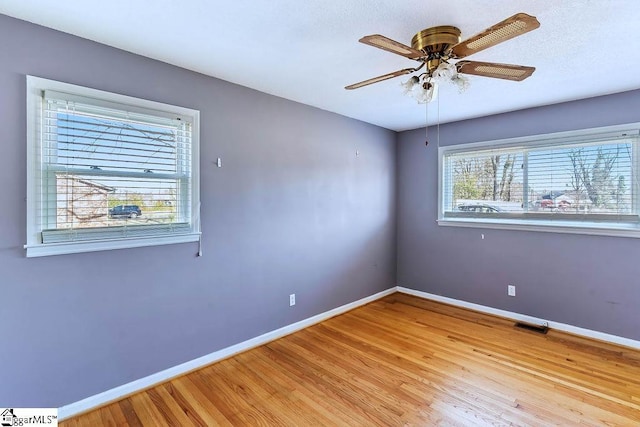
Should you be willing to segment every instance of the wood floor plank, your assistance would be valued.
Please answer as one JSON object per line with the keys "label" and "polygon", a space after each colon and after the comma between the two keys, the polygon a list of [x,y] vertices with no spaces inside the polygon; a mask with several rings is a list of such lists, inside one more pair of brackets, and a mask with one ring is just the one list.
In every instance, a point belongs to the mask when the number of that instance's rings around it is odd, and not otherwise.
{"label": "wood floor plank", "polygon": [[[143,425],[134,408],[129,398],[126,398],[114,404],[119,406],[126,420],[128,426],[138,427]],[[91,412],[78,417],[78,420],[82,420],[83,423],[81,425],[91,426],[92,425],[88,419],[85,421],[86,418],[90,416]]]}
{"label": "wood floor plank", "polygon": [[214,400],[210,400],[205,394],[201,393],[197,387],[191,380],[192,376],[188,375],[174,379],[168,383],[180,393],[182,400],[186,401],[193,410],[206,426],[223,426],[227,427],[232,425],[230,421],[220,410],[216,405]]}
{"label": "wood floor plank", "polygon": [[640,351],[551,330],[545,335],[514,328],[512,321],[403,294],[397,293],[293,334],[63,422],[61,426],[233,426],[238,425],[277,426],[415,426],[436,425],[459,426],[544,426],[548,425],[617,426],[640,425]]}
{"label": "wood floor plank", "polygon": [[121,409],[120,405],[116,404],[112,404],[99,409],[102,411],[109,411],[114,422],[116,426],[123,426],[129,424],[124,414]]}
{"label": "wood floor plank", "polygon": [[[146,426],[153,425],[168,425],[173,426],[175,425],[174,420],[165,418],[162,411],[158,407],[154,401],[154,395],[147,392],[133,394],[129,399],[133,409],[140,420],[141,424]],[[155,388],[150,390],[155,392]]]}

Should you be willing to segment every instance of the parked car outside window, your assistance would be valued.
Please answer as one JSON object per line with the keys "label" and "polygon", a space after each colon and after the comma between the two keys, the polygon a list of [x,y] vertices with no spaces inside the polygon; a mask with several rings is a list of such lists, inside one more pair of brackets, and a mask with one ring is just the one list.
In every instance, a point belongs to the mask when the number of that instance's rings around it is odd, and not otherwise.
{"label": "parked car outside window", "polygon": [[129,218],[136,218],[142,215],[141,208],[137,205],[117,205],[109,210],[109,218],[120,218],[124,217]]}
{"label": "parked car outside window", "polygon": [[461,205],[457,206],[457,210],[464,212],[470,212],[491,213],[497,213],[503,210],[495,206],[480,204],[467,204],[465,205]]}

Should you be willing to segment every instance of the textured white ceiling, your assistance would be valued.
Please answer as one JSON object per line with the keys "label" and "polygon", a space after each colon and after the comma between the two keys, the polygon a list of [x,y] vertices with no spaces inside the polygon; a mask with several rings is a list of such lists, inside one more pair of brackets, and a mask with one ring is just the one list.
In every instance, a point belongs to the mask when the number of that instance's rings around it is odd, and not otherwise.
{"label": "textured white ceiling", "polygon": [[407,75],[352,91],[343,90],[345,85],[414,65],[414,61],[356,42],[364,35],[378,33],[407,44],[418,30],[437,25],[454,25],[461,29],[463,40],[518,12],[524,12],[537,17],[541,24],[539,29],[474,55],[467,59],[535,66],[538,70],[528,79],[520,83],[472,76],[471,87],[461,95],[450,85],[441,87],[439,101],[429,105],[429,123],[446,122],[640,88],[640,0],[628,0],[281,0],[262,1],[158,0],[139,1],[123,0],[99,1],[95,0],[1,0],[0,13],[29,21],[279,96],[398,131],[425,126],[425,107],[403,95],[400,85]]}

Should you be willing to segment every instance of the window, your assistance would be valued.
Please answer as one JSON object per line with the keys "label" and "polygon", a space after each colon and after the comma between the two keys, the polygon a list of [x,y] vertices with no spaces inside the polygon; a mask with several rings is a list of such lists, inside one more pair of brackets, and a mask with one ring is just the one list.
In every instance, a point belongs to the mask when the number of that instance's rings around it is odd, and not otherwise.
{"label": "window", "polygon": [[439,224],[502,228],[514,228],[615,235],[630,235],[640,237],[640,201],[638,197],[638,143],[640,139],[640,124],[591,130],[444,147],[440,148]]}
{"label": "window", "polygon": [[195,241],[199,239],[198,123],[199,115],[197,111],[27,76],[28,163],[27,257]]}

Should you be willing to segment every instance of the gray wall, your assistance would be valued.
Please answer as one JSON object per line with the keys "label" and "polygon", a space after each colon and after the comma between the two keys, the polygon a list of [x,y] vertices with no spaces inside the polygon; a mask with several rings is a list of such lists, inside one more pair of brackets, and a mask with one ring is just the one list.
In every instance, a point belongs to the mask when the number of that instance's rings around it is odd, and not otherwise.
{"label": "gray wall", "polygon": [[[396,270],[395,169],[396,133],[343,117],[0,15],[0,180],[3,184],[0,238],[0,406],[50,407],[67,404],[395,286]],[[28,74],[201,110],[201,181],[203,258],[196,258],[197,245],[187,244],[27,259],[22,246],[25,242],[26,147],[25,78]],[[297,306],[288,307],[288,294],[297,293]],[[213,163],[222,156],[224,166],[218,170]]]}
{"label": "gray wall", "polygon": [[[640,239],[551,233],[437,226],[437,153],[435,129],[430,129],[430,146],[424,147],[424,129],[399,133],[398,145],[398,285],[422,291],[634,339],[640,341]],[[440,129],[440,145],[449,145],[635,122],[640,122],[640,90],[443,125]],[[508,283],[517,284],[517,296],[513,298],[506,295]]]}

